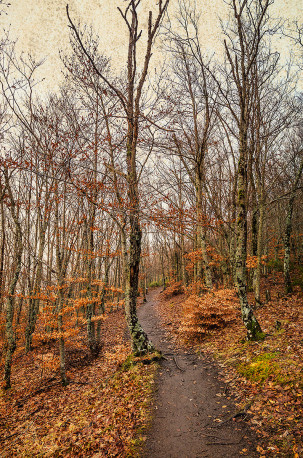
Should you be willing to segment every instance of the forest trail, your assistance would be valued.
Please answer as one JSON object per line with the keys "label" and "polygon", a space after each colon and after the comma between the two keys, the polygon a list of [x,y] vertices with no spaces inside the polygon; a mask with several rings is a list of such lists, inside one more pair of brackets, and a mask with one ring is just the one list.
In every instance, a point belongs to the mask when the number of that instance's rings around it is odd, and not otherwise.
{"label": "forest trail", "polygon": [[161,326],[157,310],[158,299],[160,288],[151,292],[147,297],[148,301],[139,308],[138,313],[139,319],[143,327],[154,344],[164,355],[166,359],[162,362],[157,382],[157,389],[155,397],[152,423],[147,435],[147,439],[144,456],[148,458],[221,458],[230,458],[244,456],[253,458],[259,456],[255,450],[256,441],[250,429],[244,421],[237,422],[230,419],[237,409],[228,393],[225,393],[225,384],[218,379],[218,372],[213,362],[204,357],[176,347],[168,333]]}

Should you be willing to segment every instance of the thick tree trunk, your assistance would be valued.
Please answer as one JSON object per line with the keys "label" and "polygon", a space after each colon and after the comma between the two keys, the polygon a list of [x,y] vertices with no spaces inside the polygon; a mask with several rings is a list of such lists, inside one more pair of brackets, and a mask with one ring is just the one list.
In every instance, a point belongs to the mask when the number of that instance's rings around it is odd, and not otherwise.
{"label": "thick tree trunk", "polygon": [[287,212],[285,232],[284,239],[284,282],[285,290],[286,294],[291,294],[293,291],[290,274],[290,255],[291,249],[290,244],[290,240],[292,229],[292,218],[293,208],[294,196],[292,196],[289,202],[288,212]]}
{"label": "thick tree trunk", "polygon": [[1,256],[0,261],[0,310],[1,312],[3,308],[4,298],[3,296],[5,279],[4,278],[4,267],[5,247],[6,243],[5,228],[5,218],[3,200],[1,200],[1,231],[2,231],[0,255]]}
{"label": "thick tree trunk", "polygon": [[261,275],[262,265],[263,243],[263,239],[264,217],[264,207],[263,192],[260,199],[259,214],[258,236],[257,239],[257,265],[255,271],[254,283],[255,293],[255,299],[257,307],[262,305],[260,295],[260,287]]}
{"label": "thick tree trunk", "polygon": [[131,338],[133,351],[135,355],[141,355],[153,350],[154,348],[138,321],[137,313],[136,309],[137,305],[139,278],[139,272],[141,252],[142,233],[140,225],[140,215],[139,198],[138,181],[136,167],[136,150],[138,133],[130,123],[128,129],[127,154],[127,168],[129,211],[129,253],[127,258],[124,263],[125,267],[125,277],[126,281],[125,294],[125,312]]}
{"label": "thick tree trunk", "polygon": [[16,241],[15,245],[16,249],[15,261],[16,265],[14,275],[10,284],[9,293],[6,306],[6,329],[7,349],[5,359],[4,375],[5,389],[9,389],[11,386],[11,374],[12,358],[16,348],[16,339],[15,332],[13,326],[14,310],[15,300],[14,296],[16,288],[17,283],[20,275],[22,262],[22,253],[23,249],[22,245],[21,230],[17,232]]}
{"label": "thick tree trunk", "polygon": [[[35,328],[39,311],[40,301],[39,299],[35,298],[34,299],[30,298],[29,303],[27,325],[25,333],[25,349],[28,353],[31,349],[32,342],[32,338]],[[42,279],[43,267],[42,262],[45,244],[45,234],[46,228],[44,227],[42,233],[40,237],[40,242],[38,256],[38,266],[34,285],[33,290],[34,295],[39,294],[41,286]]]}
{"label": "thick tree trunk", "polygon": [[141,249],[141,241],[142,235],[137,212],[130,217],[129,257],[129,262],[124,264],[127,265],[125,275],[126,280],[125,297],[125,313],[128,326],[131,337],[133,353],[136,355],[142,355],[154,350],[152,343],[148,339],[138,320],[136,308],[137,307],[138,287],[139,270]]}
{"label": "thick tree trunk", "polygon": [[236,261],[236,284],[241,307],[242,319],[247,331],[247,336],[248,340],[258,340],[264,337],[260,326],[247,299],[247,281],[246,268],[247,246],[247,221],[246,198],[246,154],[247,134],[244,127],[239,131],[240,136],[239,140],[240,152],[238,170],[238,194],[237,207],[238,211],[237,220],[237,238]]}
{"label": "thick tree trunk", "polygon": [[[65,344],[63,324],[63,312],[64,298],[63,293],[64,281],[64,277],[66,269],[66,262],[63,243],[61,246],[60,227],[60,222],[62,225],[62,230],[64,235],[65,231],[65,201],[63,201],[63,207],[62,211],[63,219],[64,220],[60,221],[59,216],[59,202],[58,195],[57,196],[55,213],[56,233],[56,259],[57,277],[58,295],[56,311],[57,313],[57,320],[59,339],[60,372],[62,384],[66,387],[67,383],[65,360]],[[65,191],[64,193],[64,199],[65,197]]]}
{"label": "thick tree trunk", "polygon": [[292,286],[290,274],[290,252],[291,250],[290,241],[292,229],[292,220],[293,208],[295,196],[299,181],[301,177],[303,169],[303,160],[302,160],[293,186],[291,196],[289,201],[287,214],[286,219],[285,231],[284,240],[284,282],[286,295],[292,293]]}
{"label": "thick tree trunk", "polygon": [[95,211],[94,207],[89,209],[90,214],[88,220],[86,224],[85,232],[87,249],[86,270],[87,277],[88,281],[87,286],[87,296],[88,302],[86,308],[87,330],[87,335],[88,343],[90,351],[93,356],[97,356],[99,352],[99,343],[97,340],[95,325],[93,318],[95,314],[95,306],[92,283],[94,274],[94,262],[93,258],[94,244],[94,238],[93,229],[95,222]]}
{"label": "thick tree trunk", "polygon": [[16,347],[16,337],[13,325],[15,302],[15,294],[17,285],[21,271],[22,263],[23,244],[22,243],[22,232],[18,214],[16,208],[16,204],[12,194],[7,171],[5,173],[6,185],[10,199],[11,208],[11,212],[15,225],[14,261],[14,273],[9,287],[7,300],[6,303],[6,331],[7,347],[5,359],[4,374],[5,389],[9,389],[11,386],[11,372],[12,360]]}

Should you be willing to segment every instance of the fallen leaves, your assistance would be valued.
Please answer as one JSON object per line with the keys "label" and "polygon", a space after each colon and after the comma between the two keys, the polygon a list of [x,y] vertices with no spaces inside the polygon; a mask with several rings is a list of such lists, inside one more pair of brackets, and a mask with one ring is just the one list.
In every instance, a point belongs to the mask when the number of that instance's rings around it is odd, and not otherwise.
{"label": "fallen leaves", "polygon": [[41,348],[36,348],[34,352],[15,361],[14,366],[13,383],[14,389],[2,396],[0,400],[0,436],[2,457],[17,456],[44,456],[48,457],[61,456],[67,457],[82,456],[135,456],[137,448],[144,442],[144,426],[148,423],[149,407],[153,390],[156,367],[152,361],[147,365],[138,359],[134,361],[130,357],[130,345],[124,340],[125,328],[125,320],[121,310],[109,314],[108,319],[102,323],[102,338],[104,345],[103,350],[97,358],[91,360],[84,345],[78,340],[76,347],[67,347],[67,362],[70,384],[63,388],[60,384],[58,375],[53,367],[41,375],[41,364],[51,360],[57,348],[49,346],[43,356],[36,357]]}

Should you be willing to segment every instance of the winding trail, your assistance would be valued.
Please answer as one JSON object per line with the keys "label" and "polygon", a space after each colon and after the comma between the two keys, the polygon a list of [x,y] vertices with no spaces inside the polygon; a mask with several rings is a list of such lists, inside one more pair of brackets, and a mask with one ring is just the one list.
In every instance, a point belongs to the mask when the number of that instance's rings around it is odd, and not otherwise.
{"label": "winding trail", "polygon": [[145,454],[146,458],[230,458],[246,456],[252,458],[259,456],[256,452],[253,444],[255,440],[251,431],[245,421],[235,422],[231,417],[237,410],[232,400],[226,391],[224,383],[219,381],[218,372],[214,363],[203,356],[199,356],[176,347],[167,333],[161,326],[157,312],[158,296],[160,289],[148,293],[148,302],[140,307],[138,311],[139,320],[151,340],[164,355],[166,359],[162,362],[157,382],[157,389],[155,398],[152,424],[147,436]]}

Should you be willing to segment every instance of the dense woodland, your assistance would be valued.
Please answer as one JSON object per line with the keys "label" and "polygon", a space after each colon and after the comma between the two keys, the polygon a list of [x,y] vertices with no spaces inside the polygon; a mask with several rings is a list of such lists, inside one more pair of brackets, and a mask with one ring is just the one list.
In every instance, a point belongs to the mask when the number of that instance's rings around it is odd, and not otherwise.
{"label": "dense woodland", "polygon": [[[121,42],[128,56],[121,69],[115,69],[95,30],[83,23],[67,5],[65,22],[70,29],[70,45],[67,52],[60,52],[63,76],[59,91],[45,94],[36,76],[42,63],[24,54],[19,55],[8,33],[2,32],[0,48],[1,118],[0,199],[0,343],[2,350],[4,390],[11,388],[15,364],[34,351],[37,358],[45,353],[45,346],[51,344],[58,349],[50,360],[43,361],[60,374],[62,385],[69,384],[65,358],[80,335],[93,358],[99,355],[104,345],[103,324],[116,310],[124,310],[134,354],[140,356],[153,351],[153,346],[137,319],[137,298],[145,296],[150,287],[161,286],[172,294],[187,290],[188,299],[181,332],[203,337],[208,320],[225,319],[224,298],[236,293],[244,334],[248,340],[257,341],[266,338],[258,312],[271,300],[271,275],[281,271],[284,279],[284,293],[289,295],[303,287],[303,240],[302,179],[303,162],[302,81],[303,25],[271,16],[272,0],[228,0],[229,16],[221,19],[222,37],[222,55],[207,53],[199,36],[203,26],[203,16],[194,0],[173,2],[159,0],[147,18],[140,14],[140,0],[130,0],[120,9],[121,25],[128,33],[128,42]],[[206,317],[211,294],[218,312]],[[153,54],[158,49],[163,58],[157,68]],[[9,14],[9,7],[2,2],[2,14]]]}

